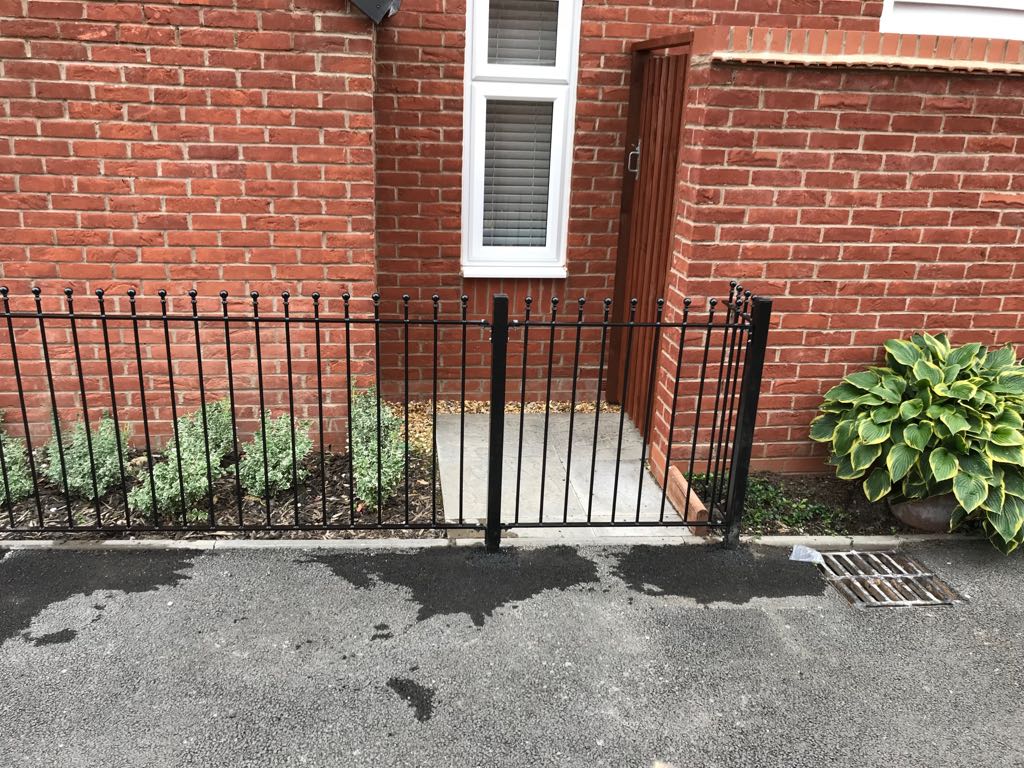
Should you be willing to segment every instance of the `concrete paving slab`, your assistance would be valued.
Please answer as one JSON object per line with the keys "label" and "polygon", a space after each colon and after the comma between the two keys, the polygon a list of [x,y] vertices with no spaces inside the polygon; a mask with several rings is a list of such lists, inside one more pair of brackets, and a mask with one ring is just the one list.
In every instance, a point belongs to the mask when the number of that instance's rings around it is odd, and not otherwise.
{"label": "concrete paving slab", "polygon": [[[547,448],[545,452],[545,414],[525,414],[522,418],[522,445],[520,461],[520,414],[506,414],[504,444],[502,522],[540,523],[583,522],[589,518],[593,523],[611,523],[614,510],[615,521],[627,523],[637,520],[637,498],[642,484],[640,521],[659,521],[661,510],[661,488],[645,468],[641,473],[642,436],[630,421],[623,422],[621,439],[618,414],[603,414],[598,427],[595,453],[594,414],[577,413],[570,430],[570,413],[551,413],[547,422]],[[482,521],[486,516],[489,415],[485,414],[466,414],[464,428],[458,414],[445,414],[438,417],[438,462],[446,520],[458,521],[460,507],[464,520]],[[688,529],[651,527],[640,529],[604,527],[596,531],[569,527],[557,535],[585,539],[598,535],[609,536],[663,535],[673,537],[689,535]],[[552,534],[547,528],[540,532],[522,528],[515,530],[522,537]],[[665,519],[680,519],[671,504],[666,502]],[[460,455],[460,439],[465,459]]]}

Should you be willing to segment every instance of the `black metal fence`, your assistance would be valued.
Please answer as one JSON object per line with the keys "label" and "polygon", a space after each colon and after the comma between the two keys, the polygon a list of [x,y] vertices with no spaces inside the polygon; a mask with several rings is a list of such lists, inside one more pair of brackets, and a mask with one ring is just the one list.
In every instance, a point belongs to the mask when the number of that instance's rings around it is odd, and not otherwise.
{"label": "black metal fence", "polygon": [[[559,315],[557,298],[542,312],[527,298],[520,318],[511,318],[508,297],[495,296],[487,319],[473,314],[465,296],[453,307],[436,296],[422,308],[405,296],[397,313],[382,313],[380,297],[281,297],[210,298],[103,294],[17,297],[0,288],[6,334],[0,333],[0,515],[0,535],[156,531],[183,533],[224,531],[294,536],[303,531],[431,536],[448,529],[481,530],[493,550],[505,529],[553,526],[681,526],[722,529],[735,538],[745,488],[771,304],[732,285],[728,297],[697,312],[688,301],[669,319],[660,300],[653,321],[638,322],[635,301],[628,322],[610,322],[608,299],[593,313],[581,298],[568,318]],[[605,398],[609,378],[628,392],[632,348],[650,349],[645,412],[628,414]],[[608,371],[609,346],[625,342],[622,370]],[[670,472],[686,479],[674,495]],[[552,391],[570,393],[566,401],[553,400]]]}

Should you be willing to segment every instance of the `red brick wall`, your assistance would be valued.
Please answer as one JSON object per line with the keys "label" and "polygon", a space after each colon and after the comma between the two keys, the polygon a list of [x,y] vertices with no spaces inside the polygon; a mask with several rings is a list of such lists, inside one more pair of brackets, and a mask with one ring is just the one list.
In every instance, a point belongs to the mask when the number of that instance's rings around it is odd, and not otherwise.
{"label": "red brick wall", "polygon": [[689,92],[672,299],[676,306],[682,294],[705,295],[725,278],[736,277],[776,298],[755,455],[761,466],[790,471],[821,469],[822,450],[808,439],[808,426],[825,390],[844,374],[879,360],[882,342],[920,330],[949,332],[954,343],[1024,344],[1024,131],[1024,82],[1020,78],[943,72],[740,66],[704,63],[694,69]]}
{"label": "red brick wall", "polygon": [[[567,258],[569,277],[565,280],[463,280],[460,275],[462,143],[466,0],[404,0],[400,13],[378,29],[376,115],[378,267],[381,292],[393,299],[406,291],[423,313],[429,310],[431,295],[438,293],[448,308],[457,306],[459,296],[465,291],[477,316],[486,315],[492,293],[506,291],[520,314],[525,296],[533,296],[536,307],[548,307],[553,295],[571,303],[586,296],[592,319],[600,317],[600,301],[612,294],[618,234],[619,199],[623,167],[631,43],[697,26],[716,24],[753,24],[807,28],[877,29],[881,0],[696,0],[692,3],[666,3],[655,0],[585,0],[583,7]],[[569,371],[573,360],[572,334],[555,349],[556,364]],[[571,380],[557,375],[554,390],[559,399],[569,399]],[[587,362],[586,391],[593,390],[597,356]],[[486,381],[471,375],[470,390],[477,394],[485,393]],[[536,362],[546,366],[547,348],[538,344]],[[530,384],[535,396],[543,394],[540,376]]]}
{"label": "red brick wall", "polygon": [[[125,290],[137,287],[143,312],[155,310],[157,289],[169,289],[173,311],[189,311],[186,291],[195,286],[205,298],[200,311],[219,312],[218,290],[229,290],[243,312],[250,289],[277,296],[284,288],[305,297],[300,311],[309,312],[308,295],[318,290],[335,302],[344,289],[367,296],[374,287],[373,25],[343,0],[209,0],[187,3],[0,0],[0,282],[11,287],[14,309],[31,309],[30,285],[39,285],[49,297],[47,308],[60,306],[64,286],[75,287],[80,309],[96,309],[92,291],[100,287],[110,292],[109,309],[126,308]],[[162,347],[146,347],[144,354],[157,407],[167,401]],[[183,338],[175,348],[180,390],[195,402],[194,364],[185,360],[190,344]],[[49,421],[41,378],[30,383],[33,414],[45,427]],[[28,329],[21,338],[22,358],[33,377],[43,375]],[[243,376],[251,368],[252,334],[240,331],[236,342]],[[3,361],[3,409],[12,421],[9,357]],[[223,383],[223,353],[210,352],[221,360],[208,363],[218,395]],[[86,369],[100,387],[102,367],[89,351]],[[122,355],[123,327],[114,328],[115,357]],[[270,334],[270,366],[282,366]],[[57,345],[65,364],[70,352]],[[280,407],[280,392],[269,400]]]}

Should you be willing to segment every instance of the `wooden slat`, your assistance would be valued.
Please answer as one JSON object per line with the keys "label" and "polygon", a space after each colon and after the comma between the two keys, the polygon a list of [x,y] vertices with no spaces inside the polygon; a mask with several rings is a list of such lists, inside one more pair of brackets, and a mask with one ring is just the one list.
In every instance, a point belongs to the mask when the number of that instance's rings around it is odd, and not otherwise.
{"label": "wooden slat", "polygon": [[[630,298],[639,300],[637,320],[650,323],[656,317],[656,300],[663,297],[672,247],[673,216],[688,55],[653,55],[643,52],[634,57],[634,78],[631,85],[630,126],[627,130],[627,153],[637,141],[641,142],[640,175],[635,182],[627,171],[623,187],[623,213],[616,275],[614,321],[628,320]],[[623,406],[640,431],[644,430],[649,404],[647,395],[650,383],[654,336],[654,329],[636,329],[627,372],[624,351],[626,336],[624,332],[614,333],[611,344],[607,390],[611,402],[622,402],[622,382],[629,376]],[[669,46],[653,41],[649,48],[639,47],[636,51],[648,51]],[[673,37],[665,39],[673,46],[683,45]],[[627,201],[630,216],[625,216]]]}

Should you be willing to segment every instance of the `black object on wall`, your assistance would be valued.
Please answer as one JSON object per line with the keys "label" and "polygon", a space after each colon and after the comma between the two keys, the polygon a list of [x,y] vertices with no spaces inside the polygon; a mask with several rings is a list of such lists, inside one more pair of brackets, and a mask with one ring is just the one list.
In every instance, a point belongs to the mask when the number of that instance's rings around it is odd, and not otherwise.
{"label": "black object on wall", "polygon": [[401,4],[401,0],[353,0],[354,4],[377,24],[381,23],[385,19],[397,13]]}

